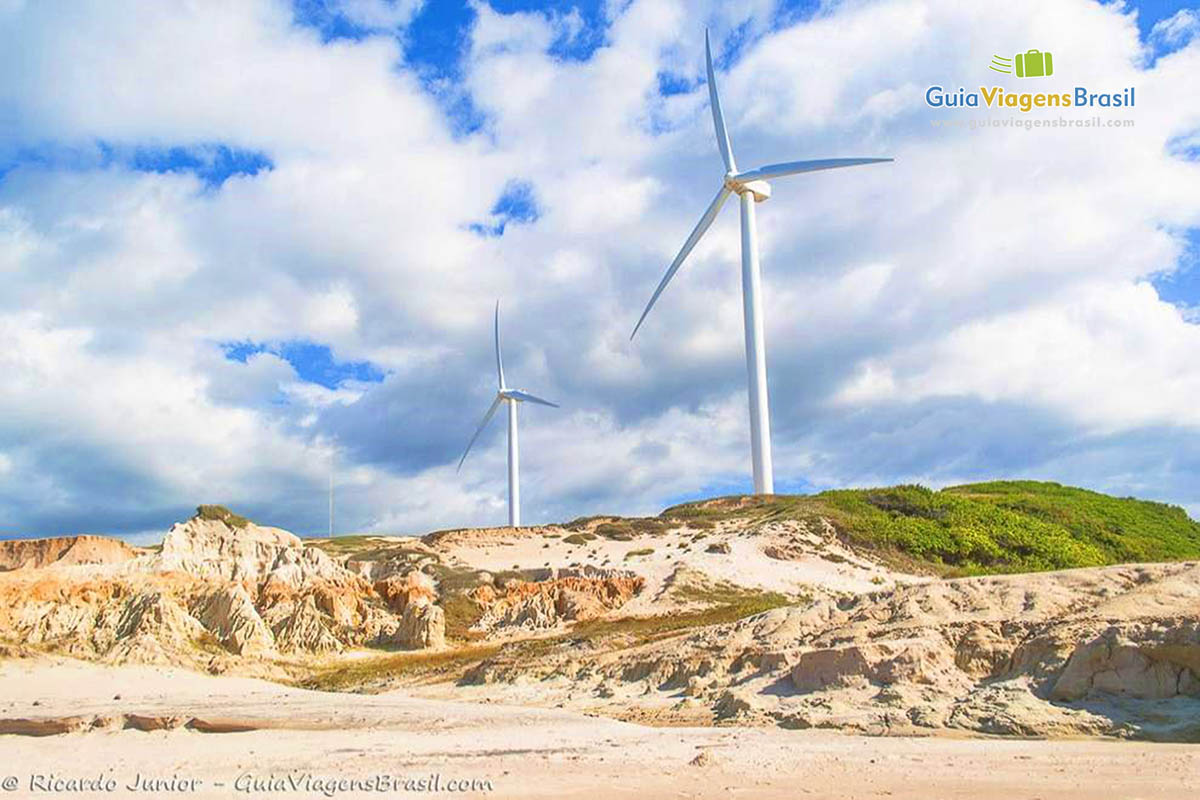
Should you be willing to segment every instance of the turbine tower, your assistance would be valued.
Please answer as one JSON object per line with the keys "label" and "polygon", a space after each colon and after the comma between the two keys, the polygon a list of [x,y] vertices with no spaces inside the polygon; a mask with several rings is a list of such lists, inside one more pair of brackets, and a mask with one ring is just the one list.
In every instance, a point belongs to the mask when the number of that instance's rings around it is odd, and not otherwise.
{"label": "turbine tower", "polygon": [[776,163],[745,171],[739,171],[734,158],[717,91],[707,29],[705,35],[707,77],[711,108],[718,147],[726,169],[720,189],[666,272],[642,314],[630,338],[634,337],[657,300],[689,254],[713,222],[731,192],[739,195],[740,205],[743,308],[746,359],[749,385],[749,403],[754,490],[756,494],[774,494],[765,349],[761,302],[761,283],[755,215],[755,203],[761,203],[771,196],[770,179],[801,173],[889,161],[892,158],[842,158]]}
{"label": "turbine tower", "polygon": [[528,402],[557,408],[557,405],[521,390],[507,388],[503,367],[500,344],[499,327],[499,300],[496,304],[494,328],[495,350],[498,384],[498,391],[491,405],[468,444],[458,464],[456,472],[460,469],[473,445],[491,419],[502,402],[507,403],[508,419],[508,467],[509,527],[520,527],[519,451],[518,440],[517,409],[520,402]]}

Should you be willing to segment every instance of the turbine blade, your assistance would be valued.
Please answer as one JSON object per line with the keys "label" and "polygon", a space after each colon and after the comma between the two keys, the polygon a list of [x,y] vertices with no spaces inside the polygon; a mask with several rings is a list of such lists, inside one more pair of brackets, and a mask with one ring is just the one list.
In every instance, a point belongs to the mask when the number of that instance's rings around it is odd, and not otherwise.
{"label": "turbine blade", "polygon": [[829,159],[787,162],[767,165],[759,168],[736,174],[733,179],[742,183],[755,180],[766,180],[794,174],[892,161],[892,158],[839,158]]}
{"label": "turbine blade", "polygon": [[498,394],[473,435],[470,440],[456,468],[456,472],[459,471],[473,445],[481,433],[494,415],[503,398]]}
{"label": "turbine blade", "polygon": [[495,313],[494,331],[495,351],[498,375],[499,389],[503,390],[505,387],[505,383],[499,337],[499,301],[497,299]]}
{"label": "turbine blade", "polygon": [[558,405],[521,390],[508,390],[506,393],[508,397],[523,401],[531,402],[557,408],[559,407]]}
{"label": "turbine blade", "polygon": [[707,81],[709,91],[711,108],[718,146],[725,165],[727,172],[736,172],[736,166],[719,99],[712,60],[709,39],[709,34],[706,27],[705,34]]}
{"label": "turbine blade", "polygon": [[657,300],[696,244],[710,226],[731,192],[727,186],[723,185],[669,267],[642,314],[630,337],[631,341],[635,337],[638,330]]}

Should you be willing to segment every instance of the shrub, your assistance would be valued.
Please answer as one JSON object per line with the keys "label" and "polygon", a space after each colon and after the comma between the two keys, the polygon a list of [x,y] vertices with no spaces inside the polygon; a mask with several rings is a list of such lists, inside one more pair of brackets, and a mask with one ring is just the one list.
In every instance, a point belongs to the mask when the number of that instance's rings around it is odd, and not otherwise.
{"label": "shrub", "polygon": [[634,531],[641,534],[652,535],[659,535],[666,532],[671,526],[670,521],[658,518],[635,518],[628,521],[628,525]]}
{"label": "shrub", "polygon": [[196,517],[205,520],[223,522],[232,528],[244,528],[251,523],[248,519],[239,515],[235,514],[225,507],[220,505],[201,505],[197,507]]}
{"label": "shrub", "polygon": [[602,523],[595,528],[595,533],[609,540],[622,541],[630,541],[636,537],[631,526],[627,523]]}

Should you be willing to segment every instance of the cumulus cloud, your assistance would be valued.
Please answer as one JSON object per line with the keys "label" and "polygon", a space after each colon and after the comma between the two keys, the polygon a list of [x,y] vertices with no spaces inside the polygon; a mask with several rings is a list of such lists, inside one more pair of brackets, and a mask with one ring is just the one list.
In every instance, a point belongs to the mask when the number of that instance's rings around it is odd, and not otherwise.
{"label": "cumulus cloud", "polygon": [[[778,482],[793,487],[1031,475],[1200,506],[1193,468],[1200,445],[1195,320],[1157,295],[1152,280],[1181,271],[1200,212],[1193,142],[1200,131],[1200,101],[1191,90],[1200,52],[1183,11],[1154,29],[1171,48],[1147,65],[1132,10],[1083,0],[959,4],[947,0],[826,3],[799,17],[766,2],[610,4],[599,22],[554,12],[506,14],[476,3],[454,90],[470,98],[482,124],[465,134],[406,60],[407,32],[420,4],[374,0],[298,7],[275,1],[180,7],[134,1],[78,5],[69,24],[43,3],[0,8],[0,365],[0,505],[8,534],[159,530],[198,502],[221,502],[306,533],[323,530],[328,469],[337,470],[340,529],[406,531],[504,520],[503,426],[488,432],[459,475],[453,466],[492,393],[490,309],[501,296],[509,378],[563,404],[563,409],[523,409],[524,518],[535,522],[601,511],[646,512],[705,490],[749,487],[736,210],[728,207],[630,344],[629,329],[721,178],[703,79],[702,25],[711,25],[730,134],[741,165],[842,155],[896,155],[895,164],[782,179],[758,215],[766,287],[767,333]],[[931,125],[956,113],[925,107],[926,86],[1021,85],[986,70],[988,56],[1035,46],[1054,52],[1062,87],[1137,88],[1138,106],[1100,115],[1135,120],[1133,128],[1002,130]],[[340,363],[370,362],[382,380],[319,386],[270,346],[240,362],[225,357],[229,342],[321,344]],[[194,167],[138,164],[131,151],[212,153],[215,146],[253,155],[265,166],[212,178]],[[312,8],[361,27],[353,38],[323,37]],[[505,214],[514,185],[537,213]]]}
{"label": "cumulus cloud", "polygon": [[1160,47],[1176,47],[1185,43],[1196,37],[1200,30],[1200,13],[1195,9],[1183,8],[1170,17],[1161,20],[1155,23],[1151,29],[1150,36],[1151,42]]}

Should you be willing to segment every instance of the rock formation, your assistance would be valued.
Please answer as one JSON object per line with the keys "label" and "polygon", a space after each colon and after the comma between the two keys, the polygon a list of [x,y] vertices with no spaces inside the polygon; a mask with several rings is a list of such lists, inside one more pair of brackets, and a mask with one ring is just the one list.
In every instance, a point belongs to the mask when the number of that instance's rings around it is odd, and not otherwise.
{"label": "rock formation", "polygon": [[131,560],[147,551],[133,547],[119,540],[89,535],[80,535],[42,539],[21,539],[0,541],[0,571],[41,568],[51,565],[113,564]]}
{"label": "rock formation", "polygon": [[443,647],[445,622],[431,578],[421,573],[392,576],[376,584],[285,530],[256,525],[215,507],[203,507],[195,517],[170,528],[158,553],[134,549],[120,542],[95,537],[3,543],[8,572],[0,574],[0,640],[104,660],[189,664],[219,670],[235,668],[245,659],[283,659],[321,655],[375,643],[410,648]]}
{"label": "rock formation", "polygon": [[774,610],[679,637],[624,649],[560,647],[532,663],[504,650],[467,672],[464,684],[563,678],[577,691],[587,687],[619,715],[624,702],[635,717],[647,694],[685,698],[690,720],[705,707],[712,719],[800,727],[830,727],[876,734],[916,734],[942,729],[1025,736],[1098,734],[1200,742],[1200,564],[1185,562],[927,582],[853,596],[833,596]]}
{"label": "rock formation", "polygon": [[[898,571],[875,552],[855,550],[824,520],[694,520],[676,525],[600,518],[544,528],[448,531],[418,539],[367,536],[316,545],[209,506],[171,529],[156,553],[93,537],[14,543],[0,551],[0,653],[49,650],[99,660],[185,664],[208,671],[290,669],[292,677],[334,675],[337,688],[429,687],[431,692],[475,692],[474,684],[509,684],[477,691],[507,701],[566,705],[642,721],[682,724],[727,723],[836,728],[876,734],[974,733],[1031,736],[1095,734],[1200,742],[1200,563],[1190,562],[1118,566],[949,580]],[[361,667],[355,648],[442,648],[449,624],[454,644],[471,643],[448,659],[405,659],[402,671],[385,655],[379,671]]]}
{"label": "rock formation", "polygon": [[571,573],[565,570],[556,572],[557,577],[539,581],[511,580],[498,592],[491,584],[478,587],[470,595],[485,610],[473,629],[481,631],[507,630],[511,629],[538,630],[552,628],[561,623],[593,619],[625,604],[644,587],[644,579],[631,573],[613,570]]}

